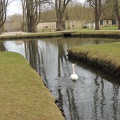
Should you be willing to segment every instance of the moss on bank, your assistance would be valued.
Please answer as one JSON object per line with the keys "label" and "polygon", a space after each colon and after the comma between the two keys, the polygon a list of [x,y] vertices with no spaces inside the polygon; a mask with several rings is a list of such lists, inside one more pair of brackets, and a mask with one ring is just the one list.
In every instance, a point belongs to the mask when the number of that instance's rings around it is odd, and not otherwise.
{"label": "moss on bank", "polygon": [[36,71],[31,68],[26,60],[20,55],[16,53],[8,52],[0,52],[0,120],[64,120],[63,116],[62,116],[61,112],[58,108],[55,103],[55,100],[51,94],[48,90],[44,85],[40,77],[37,73]]}
{"label": "moss on bank", "polygon": [[119,53],[120,49],[120,42],[116,42],[118,43],[101,44],[97,45],[83,46],[75,47],[68,50],[68,54],[70,58],[71,57],[75,59],[78,59],[84,61],[89,64],[91,64],[91,65],[99,68],[102,69],[108,73],[109,73],[113,76],[118,77],[120,77],[120,51]]}

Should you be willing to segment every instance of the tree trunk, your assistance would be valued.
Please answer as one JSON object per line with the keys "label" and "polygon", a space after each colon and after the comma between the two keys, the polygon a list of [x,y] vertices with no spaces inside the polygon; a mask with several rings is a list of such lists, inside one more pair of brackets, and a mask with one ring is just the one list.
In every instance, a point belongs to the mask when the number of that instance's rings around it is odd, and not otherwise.
{"label": "tree trunk", "polygon": [[88,0],[88,2],[89,2],[91,7],[94,9],[95,19],[95,30],[99,30],[99,21],[101,14],[101,5],[102,1],[100,0]]}
{"label": "tree trunk", "polygon": [[0,35],[2,32],[2,27],[0,27]]}
{"label": "tree trunk", "polygon": [[33,15],[30,15],[30,28],[29,32],[35,32],[34,29],[34,19]]}
{"label": "tree trunk", "polygon": [[98,7],[98,2],[99,1],[95,0],[95,30],[99,30],[99,15],[98,12],[99,14]]}
{"label": "tree trunk", "polygon": [[118,20],[118,30],[120,30],[120,17]]}
{"label": "tree trunk", "polygon": [[37,3],[39,2],[40,4],[40,0],[39,1],[35,0],[37,1],[31,0],[26,0],[26,10],[27,16],[26,14],[27,22],[28,32],[37,32],[37,25],[39,20],[40,22],[39,18],[40,20],[40,15],[39,17],[40,13],[38,14],[37,10],[39,9],[37,8],[41,6]]}
{"label": "tree trunk", "polygon": [[59,12],[55,13],[57,14],[56,17],[57,15],[57,20],[56,25],[57,31],[61,31],[61,30],[65,29],[65,25],[63,20],[63,16],[62,12],[57,13]]}
{"label": "tree trunk", "polygon": [[115,0],[115,10],[118,23],[118,30],[120,30],[120,18],[119,11],[118,0]]}
{"label": "tree trunk", "polygon": [[22,31],[26,32],[27,30],[28,32],[27,27],[27,19],[26,15],[27,17],[26,12],[26,7],[25,0],[21,0],[22,4],[22,8],[23,12],[22,15],[23,13],[23,18]]}
{"label": "tree trunk", "polygon": [[96,19],[95,22],[95,30],[99,30],[99,19]]}
{"label": "tree trunk", "polygon": [[55,4],[56,16],[57,20],[56,25],[57,31],[61,31],[61,30],[65,29],[65,25],[63,20],[63,16],[65,12],[65,10],[68,4],[71,0],[55,0]]}

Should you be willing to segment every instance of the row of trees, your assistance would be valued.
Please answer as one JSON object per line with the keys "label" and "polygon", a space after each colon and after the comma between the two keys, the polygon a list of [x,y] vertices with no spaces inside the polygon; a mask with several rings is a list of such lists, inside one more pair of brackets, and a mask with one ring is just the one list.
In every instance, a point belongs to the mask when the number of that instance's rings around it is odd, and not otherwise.
{"label": "row of trees", "polygon": [[[70,7],[70,2],[71,4],[72,0],[21,0],[23,12],[23,30],[25,31],[32,32],[36,32],[37,25],[40,21],[41,15],[42,5],[45,4],[53,6],[51,8],[51,9],[55,8],[54,9],[56,16],[56,24],[57,30],[63,30],[64,26],[63,20],[65,19],[69,19],[70,15],[71,14],[67,14],[71,11],[69,10],[73,7]],[[116,18],[118,22],[118,29],[120,29],[120,12],[119,8],[120,0],[86,0],[84,6],[80,7],[83,9],[78,10],[77,13],[74,13],[73,14],[74,17],[74,14],[77,14],[79,20],[80,19],[84,19],[80,16],[85,16],[82,14],[85,14],[85,11],[89,9],[90,10],[89,6],[91,7],[94,12],[95,28],[97,30],[99,30],[99,20],[101,16],[102,15],[107,16],[107,14],[105,14],[106,9],[112,9],[112,12],[113,14]],[[8,7],[9,3],[15,1],[13,0],[0,0],[0,30],[5,22],[6,18],[7,5]],[[85,17],[83,18],[86,19],[90,19],[90,14],[89,16],[88,14],[89,18]],[[74,6],[76,10],[78,7],[76,3],[76,7]],[[81,10],[82,12],[79,11]],[[108,10],[107,11],[108,13]]]}
{"label": "row of trees", "polygon": [[[93,11],[90,7],[86,6],[85,6],[81,3],[77,1],[73,1],[75,2],[70,2],[66,8],[62,19],[63,21],[68,20],[77,20],[86,21],[84,22],[82,23],[88,23],[93,22],[94,16]],[[41,22],[44,22],[57,21],[56,16],[56,12],[54,8],[49,9],[49,7],[45,6],[44,9],[45,10],[41,12]]]}
{"label": "row of trees", "polygon": [[[74,19],[76,18],[75,15],[76,17],[77,15],[77,19],[87,21],[85,22],[90,21],[90,22],[94,20],[95,22],[95,29],[98,30],[99,30],[99,23],[100,17],[104,19],[116,19],[118,24],[118,29],[120,29],[120,8],[118,7],[120,7],[119,3],[120,5],[120,0],[86,0],[84,4],[84,5],[79,2],[71,1],[73,2],[69,1],[69,3],[72,3],[68,5],[67,3],[67,8],[63,9],[63,12],[59,12],[58,17],[62,18],[62,19],[63,20],[64,17],[64,20],[65,19],[70,19],[68,18],[72,19],[71,16],[71,14]],[[72,14],[72,10],[74,9],[74,11]],[[61,24],[58,25],[62,25],[62,21],[61,20]],[[61,15],[61,13],[62,13],[64,14]],[[58,22],[60,23],[59,20]],[[56,4],[55,6],[57,6]],[[63,17],[63,15],[65,16]]]}

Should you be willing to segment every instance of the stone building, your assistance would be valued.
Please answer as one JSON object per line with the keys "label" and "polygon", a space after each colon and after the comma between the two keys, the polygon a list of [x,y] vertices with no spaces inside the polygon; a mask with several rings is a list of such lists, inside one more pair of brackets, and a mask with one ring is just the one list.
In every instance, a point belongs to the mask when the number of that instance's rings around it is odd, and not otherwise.
{"label": "stone building", "polygon": [[[56,22],[42,22],[40,23],[39,23],[37,27],[37,31],[55,31],[56,29]],[[65,29],[77,29],[82,28],[85,22],[80,20],[68,20],[66,21],[65,22]]]}
{"label": "stone building", "polygon": [[117,21],[114,19],[100,19],[99,24],[101,27],[112,26],[116,26],[117,25]]}

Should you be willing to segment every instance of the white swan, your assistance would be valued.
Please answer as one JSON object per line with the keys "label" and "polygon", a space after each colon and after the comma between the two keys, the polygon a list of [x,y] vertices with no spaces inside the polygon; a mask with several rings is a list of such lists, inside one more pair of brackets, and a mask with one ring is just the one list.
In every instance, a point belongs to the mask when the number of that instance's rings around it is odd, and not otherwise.
{"label": "white swan", "polygon": [[72,63],[73,73],[72,75],[71,73],[70,79],[73,80],[77,80],[78,78],[77,74],[75,74],[75,67],[74,69],[75,65],[73,64]]}

